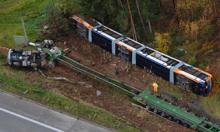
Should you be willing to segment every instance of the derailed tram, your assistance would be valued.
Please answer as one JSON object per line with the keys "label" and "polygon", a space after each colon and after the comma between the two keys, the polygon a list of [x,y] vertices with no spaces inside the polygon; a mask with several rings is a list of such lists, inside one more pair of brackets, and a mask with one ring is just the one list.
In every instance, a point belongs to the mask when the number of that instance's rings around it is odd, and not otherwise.
{"label": "derailed tram", "polygon": [[97,45],[109,52],[122,58],[146,70],[150,71],[168,81],[173,84],[175,84],[187,89],[191,90],[198,95],[202,95],[207,96],[211,92],[212,86],[212,75],[202,70],[192,66],[184,62],[169,56],[156,50],[151,48],[136,41],[117,32],[110,28],[105,26],[99,22],[92,20],[87,20],[77,16],[73,16],[71,19],[73,27],[80,35],[86,38],[89,42]]}

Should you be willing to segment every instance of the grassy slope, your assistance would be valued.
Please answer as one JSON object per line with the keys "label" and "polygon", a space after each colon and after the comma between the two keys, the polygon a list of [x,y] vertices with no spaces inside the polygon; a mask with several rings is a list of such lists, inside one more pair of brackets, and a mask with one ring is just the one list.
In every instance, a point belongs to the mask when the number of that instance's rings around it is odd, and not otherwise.
{"label": "grassy slope", "polygon": [[44,8],[48,2],[48,0],[17,0],[16,2],[12,0],[0,0],[0,32],[0,46],[4,46],[13,47],[14,45],[14,41],[13,36],[16,35],[23,35],[23,31],[21,21],[21,17],[23,17],[25,22],[26,29],[29,37],[31,39],[35,38],[36,36],[37,31],[38,31],[37,26],[43,19],[44,18],[43,11],[44,13]]}
{"label": "grassy slope", "polygon": [[[82,101],[71,100],[53,91],[49,91],[44,89],[42,89],[41,85],[31,84],[27,79],[25,72],[16,70],[2,66],[4,61],[2,56],[0,54],[0,70],[1,68],[0,77],[0,89],[5,91],[14,93],[19,95],[42,103],[56,109],[63,110],[71,114],[91,120],[104,125],[115,129],[119,131],[139,131],[139,130],[126,123],[127,122],[116,117],[112,114],[106,111],[90,105]],[[0,0],[0,46],[9,47],[14,47],[13,35],[23,35],[23,31],[21,23],[21,16],[23,16],[25,21],[25,26],[26,26],[29,38],[32,39],[36,38],[36,34],[38,31],[37,27],[44,17],[43,13],[44,9],[48,2],[48,0],[17,0],[16,2],[13,0]],[[42,78],[39,78],[39,83]]]}

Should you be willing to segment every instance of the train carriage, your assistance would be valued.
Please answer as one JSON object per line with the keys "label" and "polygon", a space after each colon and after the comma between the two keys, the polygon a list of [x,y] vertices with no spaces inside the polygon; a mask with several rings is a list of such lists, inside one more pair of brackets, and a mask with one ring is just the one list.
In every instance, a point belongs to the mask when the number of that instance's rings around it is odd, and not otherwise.
{"label": "train carriage", "polygon": [[174,80],[175,84],[180,85],[183,87],[185,87],[190,88],[193,92],[197,94],[208,95],[210,92],[212,87],[212,83],[211,78],[212,80],[212,75],[203,71],[188,64],[184,63],[181,66],[174,71]]}
{"label": "train carriage", "polygon": [[145,46],[136,41],[131,39],[132,38],[124,37],[124,38],[120,40],[120,41],[116,43],[116,55],[120,56],[123,60],[126,60],[132,63],[133,64],[137,63],[136,62],[136,52],[143,47]]}
{"label": "train carriage", "polygon": [[[145,69],[145,70],[149,70],[151,72],[155,73],[155,74],[160,76],[164,79],[168,81],[171,79],[169,79],[170,75],[170,67],[164,62],[162,62],[167,60],[168,59],[164,57],[159,53],[157,53],[151,49],[147,47],[145,47],[145,48],[138,52],[136,58],[137,56],[137,65]],[[152,55],[154,56],[151,56]],[[154,57],[155,56],[157,57]]]}
{"label": "train carriage", "polygon": [[160,52],[142,44],[130,38],[126,37],[110,28],[107,27],[98,22],[92,22],[86,21],[80,17],[74,16],[72,19],[74,26],[73,26],[77,31],[81,35],[88,39],[90,43],[94,43],[107,51],[115,55],[119,56],[123,59],[128,61],[144,69],[152,72],[173,84],[179,85],[184,88],[192,90],[196,94],[206,95],[205,96],[209,94],[212,88],[212,75],[177,59],[174,58]]}
{"label": "train carriage", "polygon": [[[73,16],[70,20],[71,20],[71,24],[72,26],[77,32],[78,33],[82,36],[87,39],[91,42],[92,40],[91,41],[92,37],[92,29],[96,28],[94,27],[98,27],[102,24],[93,20],[88,19],[87,21],[86,21],[83,19],[77,16]],[[91,23],[86,22],[89,21]]]}
{"label": "train carriage", "polygon": [[102,48],[108,51],[109,52],[113,53],[113,49],[115,48],[115,44],[114,42],[120,38],[124,36],[119,33],[105,26],[101,25],[98,27],[93,29],[92,32],[92,42],[97,45],[98,45]]}

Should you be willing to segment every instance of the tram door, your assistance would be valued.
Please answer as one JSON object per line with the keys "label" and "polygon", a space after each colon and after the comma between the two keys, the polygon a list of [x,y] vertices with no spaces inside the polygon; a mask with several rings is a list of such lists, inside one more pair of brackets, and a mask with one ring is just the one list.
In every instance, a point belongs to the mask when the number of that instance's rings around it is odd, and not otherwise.
{"label": "tram door", "polygon": [[88,34],[87,36],[88,32],[87,34],[88,30],[88,29],[85,28],[82,24],[78,23],[77,24],[77,31],[80,35],[81,36],[87,38]]}
{"label": "tram door", "polygon": [[181,75],[176,74],[176,76],[175,81],[176,79],[176,84],[180,86],[180,87],[185,89],[186,90],[191,90],[191,86],[190,88],[191,84],[190,80],[185,77]]}
{"label": "tram door", "polygon": [[130,54],[131,54],[129,50],[125,47],[121,46],[120,45],[118,49],[119,53],[120,54],[118,54],[121,59],[124,60],[129,61],[130,60],[129,57],[130,59]]}

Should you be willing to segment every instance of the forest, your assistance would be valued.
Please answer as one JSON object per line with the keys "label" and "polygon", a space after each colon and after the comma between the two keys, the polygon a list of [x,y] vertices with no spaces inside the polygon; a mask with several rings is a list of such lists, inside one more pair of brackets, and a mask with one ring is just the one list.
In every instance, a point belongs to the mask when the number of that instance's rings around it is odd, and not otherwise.
{"label": "forest", "polygon": [[211,63],[210,59],[217,53],[218,48],[219,18],[219,2],[216,0],[104,0],[106,1],[96,0],[91,1],[89,0],[61,0],[56,3],[61,10],[61,12],[67,15],[74,14],[82,14],[86,16],[92,17],[108,26],[133,38],[134,39],[151,46],[163,52],[184,60],[193,65],[198,65],[202,68],[206,68]]}

